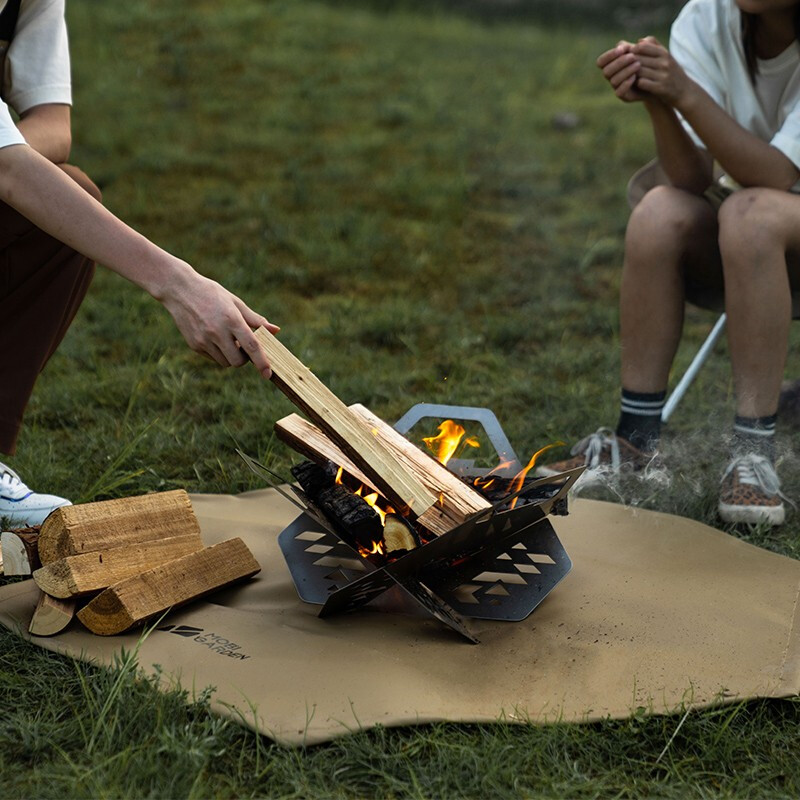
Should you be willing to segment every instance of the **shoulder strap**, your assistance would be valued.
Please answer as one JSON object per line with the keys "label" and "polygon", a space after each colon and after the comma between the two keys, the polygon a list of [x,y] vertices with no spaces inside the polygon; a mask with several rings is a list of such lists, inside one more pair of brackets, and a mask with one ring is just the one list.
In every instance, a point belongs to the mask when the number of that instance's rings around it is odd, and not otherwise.
{"label": "shoulder strap", "polygon": [[20,9],[21,0],[8,0],[0,15],[0,41],[10,43],[14,36]]}

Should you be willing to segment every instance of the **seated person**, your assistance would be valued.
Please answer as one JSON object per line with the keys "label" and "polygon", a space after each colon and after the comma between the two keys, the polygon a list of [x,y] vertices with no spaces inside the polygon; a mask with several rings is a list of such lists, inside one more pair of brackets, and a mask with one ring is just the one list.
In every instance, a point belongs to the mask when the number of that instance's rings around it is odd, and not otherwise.
{"label": "seated person", "polygon": [[[588,479],[602,471],[642,470],[656,454],[669,371],[681,334],[686,286],[723,290],[736,399],[731,458],[722,480],[718,510],[724,521],[781,524],[786,513],[775,467],[775,425],[792,313],[790,278],[800,271],[800,195],[792,193],[800,177],[800,4],[776,0],[690,0],[672,26],[669,51],[653,37],[621,43],[599,56],[597,64],[621,101],[641,103],[651,119],[658,158],[671,184],[651,189],[632,212],[627,229],[621,289],[621,413],[616,430],[601,429],[573,447],[573,458],[539,469],[542,475],[586,463]],[[708,198],[714,160],[737,189],[715,204]]]}

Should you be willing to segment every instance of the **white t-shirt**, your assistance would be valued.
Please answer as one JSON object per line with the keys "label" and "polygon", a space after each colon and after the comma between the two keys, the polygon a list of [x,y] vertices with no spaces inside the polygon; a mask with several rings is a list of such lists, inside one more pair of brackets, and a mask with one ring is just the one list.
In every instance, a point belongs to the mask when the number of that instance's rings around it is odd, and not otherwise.
{"label": "white t-shirt", "polygon": [[[742,41],[740,11],[734,0],[690,0],[682,10],[672,26],[670,38],[670,52],[690,77],[704,89],[715,101],[743,127],[785,154],[796,166],[800,167],[800,45],[796,42],[775,58],[759,61],[755,86],[748,73]],[[688,124],[683,123],[698,146],[706,147]]]}
{"label": "white t-shirt", "polygon": [[[64,0],[22,0],[15,34],[5,59],[5,71],[2,77],[3,94],[9,105],[0,100],[0,147],[16,144],[24,144],[25,140],[13,121],[9,107],[20,114],[37,105],[53,103],[71,105],[70,65],[66,25],[64,17]],[[6,0],[0,0],[0,11],[6,4]]]}

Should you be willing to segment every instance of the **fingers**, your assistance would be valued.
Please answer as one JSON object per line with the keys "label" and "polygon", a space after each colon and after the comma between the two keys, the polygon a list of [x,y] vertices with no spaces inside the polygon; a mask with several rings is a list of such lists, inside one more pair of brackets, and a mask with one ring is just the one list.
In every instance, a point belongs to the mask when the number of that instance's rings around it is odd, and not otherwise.
{"label": "fingers", "polygon": [[640,72],[641,66],[638,61],[635,61],[608,78],[609,82],[615,91],[619,89],[623,83],[629,83],[631,78],[635,79]]}
{"label": "fingers", "polygon": [[601,54],[596,61],[598,67],[602,69],[617,58],[630,52],[634,46],[632,43],[624,41],[620,41],[615,47]]}
{"label": "fingers", "polygon": [[270,322],[264,317],[251,309],[239,298],[234,296],[234,302],[241,313],[245,321],[251,329],[264,327],[272,333],[277,333],[280,329],[280,327]]}
{"label": "fingers", "polygon": [[246,326],[241,329],[237,335],[239,345],[256,367],[265,379],[271,378],[272,373],[270,364],[264,352],[252,331]]}
{"label": "fingers", "polygon": [[638,86],[637,79],[637,75],[634,74],[617,87],[615,89],[615,93],[618,98],[625,100],[636,99],[636,96],[631,97],[627,95],[633,89],[635,85]]}
{"label": "fingers", "polygon": [[214,344],[209,341],[195,351],[207,359],[215,361],[219,366],[228,367],[229,363],[222,351]]}
{"label": "fingers", "polygon": [[668,50],[654,40],[653,42],[642,41],[633,48],[634,55],[640,58],[662,58],[668,55]]}

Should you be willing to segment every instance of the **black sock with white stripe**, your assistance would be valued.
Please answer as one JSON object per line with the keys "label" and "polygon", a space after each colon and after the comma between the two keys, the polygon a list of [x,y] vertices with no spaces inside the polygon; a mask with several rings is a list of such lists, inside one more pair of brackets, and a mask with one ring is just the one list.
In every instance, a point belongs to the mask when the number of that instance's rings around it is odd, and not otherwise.
{"label": "black sock with white stripe", "polygon": [[734,430],[731,449],[733,457],[753,453],[764,456],[774,463],[775,457],[775,436],[777,413],[769,416],[755,418],[736,416],[734,422]]}
{"label": "black sock with white stripe", "polygon": [[662,411],[665,404],[666,391],[651,393],[632,392],[623,388],[621,396],[621,412],[616,431],[617,435],[627,440],[638,449],[648,453],[656,448],[660,436]]}

